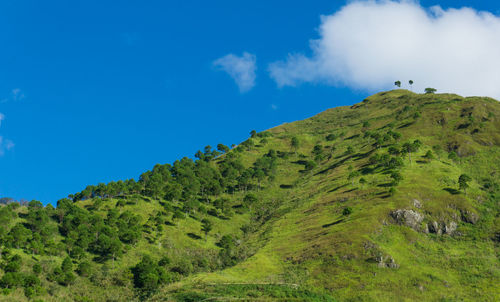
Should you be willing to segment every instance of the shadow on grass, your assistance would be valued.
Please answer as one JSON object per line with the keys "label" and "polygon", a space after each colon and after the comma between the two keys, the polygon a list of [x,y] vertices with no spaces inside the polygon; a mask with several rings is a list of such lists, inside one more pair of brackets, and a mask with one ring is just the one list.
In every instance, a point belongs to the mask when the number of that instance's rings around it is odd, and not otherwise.
{"label": "shadow on grass", "polygon": [[352,157],[349,156],[335,163],[327,168],[316,173],[315,175],[323,174],[342,165],[344,163]]}
{"label": "shadow on grass", "polygon": [[338,190],[342,188],[347,186],[349,184],[345,184],[343,185],[342,185],[332,189],[333,190],[328,191],[328,193],[330,193]]}
{"label": "shadow on grass", "polygon": [[379,187],[392,187],[393,185],[393,183],[386,183],[377,185]]}
{"label": "shadow on grass", "polygon": [[410,122],[405,124],[404,124],[398,127],[398,129],[406,128],[414,124],[414,122]]}
{"label": "shadow on grass", "polygon": [[202,237],[196,234],[192,233],[187,233],[187,236],[193,239],[198,240],[202,238]]}
{"label": "shadow on grass", "polygon": [[326,228],[340,223],[344,221],[344,219],[339,219],[341,220],[338,220],[334,222],[327,224],[322,225],[323,228]]}
{"label": "shadow on grass", "polygon": [[461,194],[459,193],[461,192],[453,188],[444,188],[443,190],[448,192],[453,195]]}

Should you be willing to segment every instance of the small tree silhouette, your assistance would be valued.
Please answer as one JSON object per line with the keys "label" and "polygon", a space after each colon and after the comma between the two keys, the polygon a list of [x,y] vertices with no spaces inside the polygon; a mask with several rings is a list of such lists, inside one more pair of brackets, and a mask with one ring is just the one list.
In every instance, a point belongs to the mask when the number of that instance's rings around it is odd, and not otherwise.
{"label": "small tree silhouette", "polygon": [[412,92],[412,86],[414,82],[412,81],[414,80],[409,80],[410,89]]}
{"label": "small tree silhouette", "polygon": [[425,93],[428,94],[434,94],[437,90],[434,88],[432,88],[428,87],[430,88],[425,88]]}
{"label": "small tree silhouette", "polygon": [[399,88],[401,87],[401,81],[397,80],[399,81],[397,81],[393,84]]}

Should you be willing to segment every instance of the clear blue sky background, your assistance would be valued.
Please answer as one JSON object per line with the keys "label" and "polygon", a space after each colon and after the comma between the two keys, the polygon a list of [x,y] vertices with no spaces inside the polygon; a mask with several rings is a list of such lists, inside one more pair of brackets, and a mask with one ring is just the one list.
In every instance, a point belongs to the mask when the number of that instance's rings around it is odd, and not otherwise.
{"label": "clear blue sky background", "polygon": [[[267,64],[284,59],[289,52],[310,52],[308,40],[316,37],[321,15],[334,13],[345,1],[79,1],[32,1],[16,0],[0,2],[0,99],[8,99],[0,103],[0,110],[6,117],[0,128],[0,135],[13,141],[16,146],[0,157],[0,197],[35,199],[52,203],[91,184],[135,177],[158,163],[168,163],[184,156],[191,156],[206,145],[238,143],[247,138],[250,130],[261,131],[280,124],[306,118],[331,107],[359,102],[371,92],[353,91],[347,88],[308,84],[280,89],[268,76]],[[243,95],[228,75],[213,68],[212,61],[229,53],[240,55],[245,51],[257,55],[257,86]],[[498,13],[497,1],[421,1],[423,6],[469,6]],[[11,96],[12,90],[19,88],[25,97],[16,101]]]}

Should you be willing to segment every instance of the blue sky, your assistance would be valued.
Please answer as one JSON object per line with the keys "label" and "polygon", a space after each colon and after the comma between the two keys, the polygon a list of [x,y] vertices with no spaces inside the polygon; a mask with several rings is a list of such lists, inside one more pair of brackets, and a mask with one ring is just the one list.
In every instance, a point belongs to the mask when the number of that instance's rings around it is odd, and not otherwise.
{"label": "blue sky", "polygon": [[[283,123],[307,118],[328,108],[356,103],[373,92],[391,86],[376,84],[359,88],[350,81],[330,81],[330,74],[298,79],[290,85],[281,85],[279,79],[271,77],[269,71],[273,63],[280,62],[285,65],[289,54],[301,54],[317,64],[308,41],[319,38],[320,15],[332,15],[345,5],[344,1],[42,1],[17,0],[0,2],[0,139],[0,197],[35,199],[52,203],[91,184],[135,177],[158,163],[168,163],[184,156],[191,156],[206,145],[237,143],[247,138],[251,129],[261,131]],[[213,62],[230,54],[239,59],[245,52],[255,58],[255,80],[244,89],[239,88],[221,65]],[[493,1],[420,1],[424,8],[439,4],[442,8],[468,6],[498,14],[498,5]],[[290,72],[289,63],[283,72]]]}

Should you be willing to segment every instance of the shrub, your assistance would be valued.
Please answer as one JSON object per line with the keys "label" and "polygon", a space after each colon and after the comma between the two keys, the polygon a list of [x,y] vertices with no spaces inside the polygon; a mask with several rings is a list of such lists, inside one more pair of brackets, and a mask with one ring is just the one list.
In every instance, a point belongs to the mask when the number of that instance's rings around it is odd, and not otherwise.
{"label": "shrub", "polygon": [[343,209],[342,213],[344,216],[348,216],[348,215],[352,214],[353,210],[351,207],[347,207]]}

